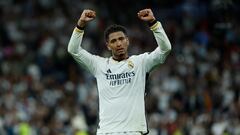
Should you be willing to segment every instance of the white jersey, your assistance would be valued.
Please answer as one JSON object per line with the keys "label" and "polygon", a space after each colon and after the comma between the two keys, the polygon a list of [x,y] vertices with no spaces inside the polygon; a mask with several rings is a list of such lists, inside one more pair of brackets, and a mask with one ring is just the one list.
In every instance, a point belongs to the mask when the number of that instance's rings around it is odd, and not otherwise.
{"label": "white jersey", "polygon": [[159,21],[151,28],[158,44],[158,46],[154,51],[150,53],[146,53],[138,55],[134,55],[125,60],[118,62],[111,58],[105,58],[94,55],[91,54],[82,48],[81,45],[82,39],[84,32],[76,28],[74,30],[69,43],[68,47],[68,51],[78,63],[92,73],[95,77],[97,81],[97,85],[99,96],[99,127],[96,133],[108,133],[121,132],[136,131],[147,132],[147,127],[145,115],[145,111],[144,96],[145,90],[146,74],[155,66],[163,63],[166,57],[171,50],[171,46],[169,41]]}

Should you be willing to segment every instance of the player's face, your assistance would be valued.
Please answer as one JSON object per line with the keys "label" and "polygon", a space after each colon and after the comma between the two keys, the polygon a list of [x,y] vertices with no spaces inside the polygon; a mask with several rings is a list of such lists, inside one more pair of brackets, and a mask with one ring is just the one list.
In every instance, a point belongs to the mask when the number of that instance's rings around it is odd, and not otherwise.
{"label": "player's face", "polygon": [[128,46],[129,46],[129,42],[128,37],[121,31],[117,31],[119,32],[114,32],[110,34],[109,35],[108,42],[107,40],[107,45],[108,49],[112,51],[112,54],[116,57],[120,57],[127,54]]}

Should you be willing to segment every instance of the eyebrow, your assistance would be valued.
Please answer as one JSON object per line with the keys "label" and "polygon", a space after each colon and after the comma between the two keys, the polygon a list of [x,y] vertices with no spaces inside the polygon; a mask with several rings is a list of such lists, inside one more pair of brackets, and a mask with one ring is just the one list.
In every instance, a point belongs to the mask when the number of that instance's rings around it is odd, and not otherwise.
{"label": "eyebrow", "polygon": [[118,40],[122,40],[126,38],[125,36],[120,36],[120,37],[112,39],[109,41],[112,43]]}

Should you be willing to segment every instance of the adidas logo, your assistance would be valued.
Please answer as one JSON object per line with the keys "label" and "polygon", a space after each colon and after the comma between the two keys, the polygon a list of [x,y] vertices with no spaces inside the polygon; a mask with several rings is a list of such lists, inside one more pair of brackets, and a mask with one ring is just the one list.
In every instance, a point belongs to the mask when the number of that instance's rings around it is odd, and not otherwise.
{"label": "adidas logo", "polygon": [[110,69],[109,70],[108,68],[107,73],[112,73]]}

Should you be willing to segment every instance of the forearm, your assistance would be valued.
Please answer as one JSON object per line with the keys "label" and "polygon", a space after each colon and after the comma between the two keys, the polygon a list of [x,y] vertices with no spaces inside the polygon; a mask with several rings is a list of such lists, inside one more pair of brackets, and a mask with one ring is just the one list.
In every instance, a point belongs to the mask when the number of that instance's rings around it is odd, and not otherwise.
{"label": "forearm", "polygon": [[83,31],[78,29],[79,28],[75,28],[70,39],[68,46],[68,52],[71,54],[75,54],[80,53],[78,52],[82,49],[81,46],[82,40],[84,32]]}
{"label": "forearm", "polygon": [[164,62],[169,53],[171,49],[171,45],[169,40],[162,27],[159,21],[152,26],[150,27],[153,32],[155,38],[158,45],[158,46],[155,50],[150,53],[147,53],[145,57],[143,58],[145,59],[144,62],[146,67],[146,71],[148,72],[150,71],[156,66],[161,63],[165,63]]}
{"label": "forearm", "polygon": [[72,56],[81,66],[89,71],[93,74],[95,74],[95,67],[96,62],[95,61],[95,56],[91,54],[82,48],[81,46],[83,35],[83,30],[79,30],[78,28],[75,28],[70,39],[68,46],[68,51]]}
{"label": "forearm", "polygon": [[171,44],[162,26],[160,22],[155,23],[153,26],[150,27],[153,32],[155,38],[159,48],[161,49],[158,49],[162,52],[160,53],[166,53],[170,52],[171,48]]}

